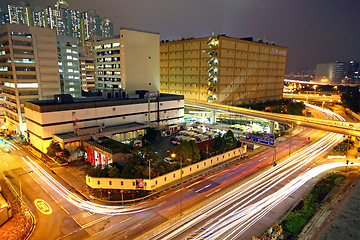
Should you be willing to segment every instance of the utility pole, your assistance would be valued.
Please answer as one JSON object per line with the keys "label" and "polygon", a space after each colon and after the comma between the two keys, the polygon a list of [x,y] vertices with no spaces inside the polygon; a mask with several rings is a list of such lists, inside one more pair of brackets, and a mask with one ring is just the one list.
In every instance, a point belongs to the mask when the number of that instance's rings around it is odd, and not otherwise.
{"label": "utility pole", "polygon": [[274,166],[278,165],[276,163],[276,152],[277,148],[274,148],[274,155],[273,162],[273,166]]}
{"label": "utility pole", "polygon": [[28,171],[30,172],[26,172],[19,175],[19,186],[20,196],[21,202],[23,200],[22,187],[21,180],[21,176],[25,175],[26,174],[30,174],[34,171]]}
{"label": "utility pole", "polygon": [[151,164],[150,166],[151,162],[152,159],[148,160],[147,160],[149,164],[149,181],[151,178]]}
{"label": "utility pole", "polygon": [[291,148],[292,144],[293,132],[293,122],[291,125],[291,129],[290,144],[289,151],[289,155],[291,155]]}
{"label": "utility pole", "polygon": [[183,165],[182,162],[182,157],[180,157],[180,167],[181,171],[180,173],[181,181],[180,188],[181,186],[180,197],[180,218],[182,215],[182,182],[183,184],[182,177],[183,173],[182,166]]}

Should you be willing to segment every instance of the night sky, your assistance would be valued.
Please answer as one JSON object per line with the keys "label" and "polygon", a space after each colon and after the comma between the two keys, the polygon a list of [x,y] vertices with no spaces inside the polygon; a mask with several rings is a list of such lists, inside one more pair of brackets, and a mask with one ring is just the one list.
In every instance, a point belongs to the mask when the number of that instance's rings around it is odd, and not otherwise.
{"label": "night sky", "polygon": [[[160,39],[172,39],[182,37],[201,37],[210,36],[212,32],[216,34],[225,34],[231,37],[243,37],[252,36],[256,38],[262,38],[288,48],[287,72],[297,69],[304,69],[315,68],[316,63],[346,60],[360,60],[360,0],[215,0],[73,0],[68,0],[69,8],[81,10],[95,9],[99,15],[109,17],[114,24],[114,35],[118,34],[120,27],[125,27],[156,32],[160,32]],[[32,5],[39,5],[43,7],[55,4],[56,0],[27,0]],[[20,2],[19,0],[1,0],[2,4],[9,2],[16,4]]]}

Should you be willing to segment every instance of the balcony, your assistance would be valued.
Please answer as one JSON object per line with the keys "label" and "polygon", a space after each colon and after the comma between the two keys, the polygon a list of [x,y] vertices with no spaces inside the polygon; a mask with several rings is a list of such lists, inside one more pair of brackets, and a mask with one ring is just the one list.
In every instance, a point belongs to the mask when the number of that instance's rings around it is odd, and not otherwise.
{"label": "balcony", "polygon": [[210,77],[217,74],[218,72],[218,71],[217,67],[211,67],[208,71]]}
{"label": "balcony", "polygon": [[212,57],[217,56],[218,55],[217,50],[211,50],[207,53]]}
{"label": "balcony", "polygon": [[212,57],[208,62],[209,66],[213,66],[213,65],[217,66],[218,64],[218,59],[216,57]]}
{"label": "balcony", "polygon": [[208,78],[208,82],[211,83],[217,83],[218,78],[217,77],[217,76],[212,75]]}

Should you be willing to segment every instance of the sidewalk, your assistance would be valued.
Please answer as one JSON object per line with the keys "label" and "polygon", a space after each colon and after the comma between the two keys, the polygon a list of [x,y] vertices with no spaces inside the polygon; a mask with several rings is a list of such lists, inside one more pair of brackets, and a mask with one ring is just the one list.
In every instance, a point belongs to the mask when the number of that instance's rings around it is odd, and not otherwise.
{"label": "sidewalk", "polygon": [[19,198],[19,197],[8,184],[1,174],[0,177],[0,184],[4,198],[10,203],[11,208],[13,217],[11,218],[0,227],[0,240],[12,240],[27,239],[31,234],[35,227],[35,219],[31,212],[27,210],[25,206]]}

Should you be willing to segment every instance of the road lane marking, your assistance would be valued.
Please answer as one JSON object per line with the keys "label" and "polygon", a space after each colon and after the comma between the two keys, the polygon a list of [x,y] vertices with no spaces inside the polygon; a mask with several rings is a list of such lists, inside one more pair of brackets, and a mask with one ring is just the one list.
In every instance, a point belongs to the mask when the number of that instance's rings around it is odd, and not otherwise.
{"label": "road lane marking", "polygon": [[[118,225],[119,224],[120,224],[132,218],[133,217],[129,217],[117,223],[112,225],[109,227],[103,230],[108,230]],[[90,236],[95,236],[103,232],[104,231],[100,231],[96,233]]]}
{"label": "road lane marking", "polygon": [[58,202],[51,194],[50,196],[57,204]]}
{"label": "road lane marking", "polygon": [[41,186],[46,193],[48,193],[48,191],[42,186]]}
{"label": "road lane marking", "polygon": [[95,224],[102,221],[107,219],[113,216],[111,215],[107,215],[103,217],[93,221],[83,225],[78,224],[83,228],[83,229]]}
{"label": "road lane marking", "polygon": [[221,190],[222,189],[218,189],[213,192],[205,196],[206,197],[207,197]]}
{"label": "road lane marking", "polygon": [[135,226],[130,229],[133,229],[143,224],[141,223],[140,223]]}
{"label": "road lane marking", "polygon": [[208,185],[207,185],[204,187],[194,192],[196,192],[197,193],[202,190],[207,188],[212,185],[210,184]]}
{"label": "road lane marking", "polygon": [[59,206],[66,212],[69,216],[69,212],[62,206]]}

